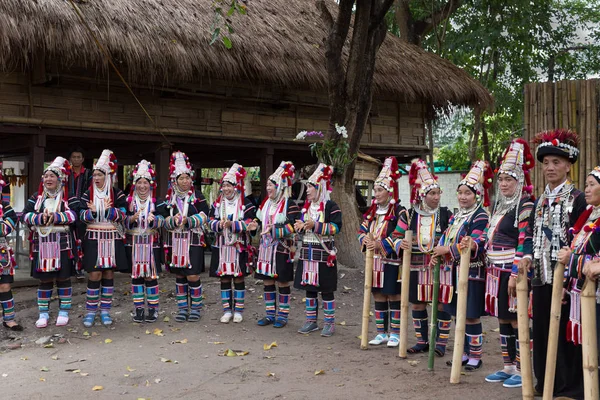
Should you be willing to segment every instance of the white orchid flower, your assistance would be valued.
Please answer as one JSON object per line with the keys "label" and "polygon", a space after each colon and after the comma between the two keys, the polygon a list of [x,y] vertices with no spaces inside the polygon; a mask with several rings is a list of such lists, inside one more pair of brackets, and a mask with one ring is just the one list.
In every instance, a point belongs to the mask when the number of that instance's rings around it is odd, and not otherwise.
{"label": "white orchid flower", "polygon": [[335,126],[336,132],[340,135],[345,139],[349,138],[348,137],[347,130],[344,126],[341,126],[336,123]]}
{"label": "white orchid flower", "polygon": [[307,131],[305,130],[303,130],[298,133],[295,139],[296,140],[303,140],[305,139],[307,135]]}

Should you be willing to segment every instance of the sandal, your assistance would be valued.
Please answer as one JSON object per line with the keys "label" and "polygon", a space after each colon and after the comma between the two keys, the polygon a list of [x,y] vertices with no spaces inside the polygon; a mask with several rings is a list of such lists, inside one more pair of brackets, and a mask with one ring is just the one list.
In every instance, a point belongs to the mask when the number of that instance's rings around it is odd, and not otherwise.
{"label": "sandal", "polygon": [[6,323],[8,322],[3,321],[3,326],[8,329],[12,331],[16,331],[20,332],[24,330],[24,328],[16,322],[15,325],[10,325]]}
{"label": "sandal", "polygon": [[113,321],[108,312],[102,312],[101,315],[101,321],[104,326],[109,326],[113,324]]}
{"label": "sandal", "polygon": [[427,344],[418,344],[412,347],[407,350],[407,353],[412,354],[425,353],[429,351],[429,345]]}
{"label": "sandal", "polygon": [[89,328],[93,326],[95,322],[95,313],[89,313],[85,315],[82,322],[85,327]]}
{"label": "sandal", "polygon": [[467,363],[464,369],[469,372],[475,371],[481,368],[483,364],[483,362],[482,360],[478,360],[478,363],[475,365],[469,364]]}
{"label": "sandal", "polygon": [[289,321],[285,318],[279,317],[278,316],[273,324],[274,329],[275,328],[282,328],[286,326],[288,322]]}
{"label": "sandal", "polygon": [[39,316],[38,320],[36,321],[35,326],[38,328],[46,328],[48,324],[49,316],[49,314],[47,313],[41,313]]}
{"label": "sandal", "polygon": [[[461,363],[463,365],[461,366],[466,366],[468,362],[468,359],[464,360],[464,358]],[[453,364],[452,360],[450,360],[446,362],[447,367],[448,366],[452,366]]]}
{"label": "sandal", "polygon": [[189,315],[188,317],[188,321],[191,322],[196,322],[200,320],[201,316],[200,311],[198,310],[192,310]]}
{"label": "sandal", "polygon": [[181,309],[177,314],[175,317],[175,321],[178,322],[183,322],[187,321],[188,317],[188,313],[187,310]]}
{"label": "sandal", "polygon": [[56,321],[56,326],[64,326],[68,324],[69,320],[68,312],[64,311],[59,311],[59,314]]}
{"label": "sandal", "polygon": [[266,316],[261,319],[257,321],[257,325],[260,326],[266,326],[274,323],[275,319],[274,317],[270,316]]}

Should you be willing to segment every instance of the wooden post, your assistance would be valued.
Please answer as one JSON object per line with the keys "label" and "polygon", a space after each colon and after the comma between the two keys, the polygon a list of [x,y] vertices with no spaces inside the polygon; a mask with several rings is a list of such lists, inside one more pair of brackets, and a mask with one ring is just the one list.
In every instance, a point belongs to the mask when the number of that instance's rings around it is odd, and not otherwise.
{"label": "wooden post", "polygon": [[440,283],[440,270],[441,260],[433,267],[433,284],[432,307],[432,312],[430,329],[429,338],[430,344],[429,344],[428,367],[429,372],[434,370],[435,350],[435,341],[437,336],[438,314],[439,295]]}
{"label": "wooden post", "polygon": [[45,133],[32,136],[31,140],[32,140],[30,149],[28,169],[28,191],[27,196],[29,197],[33,195],[38,189],[44,168],[46,140]]}
{"label": "wooden post", "polygon": [[464,350],[464,346],[466,322],[467,301],[468,291],[468,280],[471,252],[471,239],[469,236],[465,247],[461,249],[457,296],[456,323],[453,356],[450,383],[455,384],[460,383],[460,379],[462,366],[462,357]]}
{"label": "wooden post", "polygon": [[595,400],[600,398],[598,375],[598,348],[596,326],[596,282],[586,279],[583,288],[581,298],[581,313],[582,335],[583,368],[584,378],[584,398],[587,400]]}
{"label": "wooden post", "polygon": [[266,196],[266,186],[269,176],[273,174],[274,170],[274,150],[271,146],[264,149],[263,155],[260,166],[261,194],[263,197]]}
{"label": "wooden post", "polygon": [[155,152],[155,157],[154,161],[156,166],[157,184],[158,194],[162,199],[166,195],[168,187],[169,177],[169,169],[170,147],[168,143],[163,143]]}
{"label": "wooden post", "polygon": [[[399,353],[399,357],[403,358],[407,358],[408,330],[409,300],[410,280],[411,250],[403,250],[403,255],[402,268],[401,275],[402,279],[401,286],[401,321],[400,332]],[[404,240],[411,244],[411,249],[412,249],[412,230],[406,230]]]}
{"label": "wooden post", "polygon": [[556,367],[558,346],[563,290],[564,274],[565,266],[561,263],[557,263],[554,270],[550,315],[550,319],[548,345],[546,352],[546,364],[543,393],[543,400],[552,400],[554,387]]}
{"label": "wooden post", "polygon": [[[361,349],[364,350],[368,349],[368,333],[370,310],[371,286],[372,288],[373,273],[374,251],[367,249],[366,253],[365,268],[365,281],[364,286],[363,309],[362,317],[361,338]],[[371,233],[369,233],[369,238],[372,239],[373,237]]]}
{"label": "wooden post", "polygon": [[532,367],[530,351],[530,336],[528,307],[529,295],[527,271],[520,271],[517,277],[517,311],[519,343],[522,383],[522,398],[525,400],[534,400],[533,382]]}

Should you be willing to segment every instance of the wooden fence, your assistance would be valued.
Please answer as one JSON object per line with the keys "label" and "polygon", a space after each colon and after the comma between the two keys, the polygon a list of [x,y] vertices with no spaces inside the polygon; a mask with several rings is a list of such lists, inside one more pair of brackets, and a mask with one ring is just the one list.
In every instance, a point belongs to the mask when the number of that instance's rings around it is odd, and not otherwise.
{"label": "wooden fence", "polygon": [[[571,170],[571,179],[578,188],[583,189],[586,176],[599,162],[598,154],[599,150],[600,121],[599,116],[600,79],[586,80],[566,81],[526,84],[525,89],[524,109],[525,139],[531,141],[537,133],[542,131],[561,128],[568,128],[578,133],[580,138],[580,153],[579,160]],[[544,182],[540,165],[536,165],[532,178],[535,188],[534,192],[539,195],[544,190]]]}

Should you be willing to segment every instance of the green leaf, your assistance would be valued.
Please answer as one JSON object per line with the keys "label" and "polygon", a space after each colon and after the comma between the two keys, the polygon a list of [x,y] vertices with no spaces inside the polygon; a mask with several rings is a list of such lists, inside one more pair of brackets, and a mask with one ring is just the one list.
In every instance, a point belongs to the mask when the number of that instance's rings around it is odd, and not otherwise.
{"label": "green leaf", "polygon": [[224,46],[228,49],[231,49],[232,47],[232,43],[228,36],[223,36],[223,38],[222,38]]}

